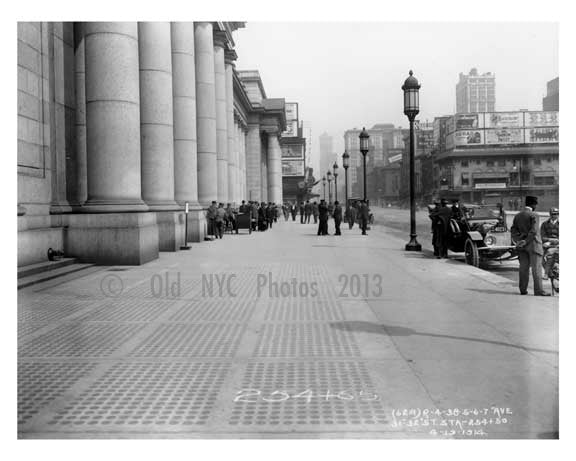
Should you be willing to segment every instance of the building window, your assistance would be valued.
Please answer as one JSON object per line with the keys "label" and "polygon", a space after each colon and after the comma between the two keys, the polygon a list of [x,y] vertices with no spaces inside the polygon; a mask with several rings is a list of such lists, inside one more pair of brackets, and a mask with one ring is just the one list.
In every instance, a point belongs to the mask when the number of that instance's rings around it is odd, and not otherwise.
{"label": "building window", "polygon": [[498,166],[506,166],[506,161],[504,160],[498,160]]}
{"label": "building window", "polygon": [[461,166],[464,167],[468,167],[468,160],[461,160]]}
{"label": "building window", "polygon": [[476,161],[476,165],[481,165],[482,161],[481,163],[481,160],[477,159]]}
{"label": "building window", "polygon": [[469,186],[469,178],[468,174],[462,174],[461,179],[461,185],[464,186]]}
{"label": "building window", "polygon": [[534,185],[555,185],[555,180],[554,176],[535,176],[534,179]]}
{"label": "building window", "polygon": [[486,166],[489,167],[493,167],[494,165],[494,161],[490,160],[489,159],[486,163]]}
{"label": "building window", "polygon": [[537,166],[541,165],[541,163],[542,163],[540,158],[534,158],[533,160],[533,164]]}

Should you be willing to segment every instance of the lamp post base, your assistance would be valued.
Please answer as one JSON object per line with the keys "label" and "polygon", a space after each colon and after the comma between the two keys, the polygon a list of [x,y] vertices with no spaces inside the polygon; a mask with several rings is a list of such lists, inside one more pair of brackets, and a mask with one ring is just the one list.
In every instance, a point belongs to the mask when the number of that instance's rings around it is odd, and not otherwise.
{"label": "lamp post base", "polygon": [[421,251],[422,249],[421,245],[417,242],[416,235],[411,235],[411,239],[410,242],[405,245],[405,251]]}

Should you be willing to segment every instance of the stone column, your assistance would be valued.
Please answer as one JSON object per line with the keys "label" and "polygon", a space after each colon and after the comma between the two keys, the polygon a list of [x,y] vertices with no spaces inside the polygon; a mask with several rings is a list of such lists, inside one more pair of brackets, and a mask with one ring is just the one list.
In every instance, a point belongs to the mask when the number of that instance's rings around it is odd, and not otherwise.
{"label": "stone column", "polygon": [[87,199],[87,157],[86,134],[86,112],[85,77],[85,55],[84,22],[78,22],[74,24],[75,48],[75,137],[76,159],[76,191],[78,204],[83,204]]}
{"label": "stone column", "polygon": [[204,240],[204,231],[205,221],[202,209],[198,202],[198,173],[197,150],[196,90],[195,37],[194,22],[173,22],[171,26],[173,98],[174,148],[175,191],[175,199],[182,206],[189,202],[190,212],[188,218],[188,241],[197,242]]}
{"label": "stone column", "polygon": [[225,73],[226,95],[227,134],[228,152],[228,174],[227,178],[228,188],[228,197],[227,201],[231,203],[238,202],[238,197],[237,176],[238,178],[237,151],[235,141],[234,107],[233,84],[234,60],[238,57],[234,51],[225,51]]}
{"label": "stone column", "polygon": [[171,30],[170,22],[142,22],[138,24],[139,46],[140,90],[141,146],[142,197],[152,211],[155,211],[159,229],[159,251],[177,251],[184,242],[184,234],[183,217],[174,198],[174,147]]}
{"label": "stone column", "polygon": [[216,32],[214,38],[214,59],[215,81],[216,109],[217,149],[217,195],[218,201],[226,204],[229,198],[228,189],[228,162],[229,156],[228,152],[227,113],[227,99],[225,61],[225,56],[226,39],[224,34],[220,32]]}
{"label": "stone column", "polygon": [[249,123],[246,142],[246,174],[247,200],[253,200],[262,201],[261,186],[261,150],[260,127],[259,123]]}
{"label": "stone column", "polygon": [[141,199],[140,123],[138,45],[138,35],[137,24],[132,22],[87,22],[85,39],[87,156],[88,160],[88,199],[85,206],[86,211],[105,212],[145,211],[149,209]]}
{"label": "stone column", "polygon": [[281,149],[277,132],[270,132],[268,135],[268,200],[277,204],[282,203],[282,174],[281,153]]}
{"label": "stone column", "polygon": [[67,242],[65,250],[69,256],[85,261],[103,264],[142,264],[158,257],[158,228],[155,214],[145,212],[148,208],[141,198],[140,104],[138,50],[138,25],[133,22],[86,22],[85,27],[86,140],[87,149],[88,199],[82,209],[86,214],[67,215]]}
{"label": "stone column", "polygon": [[217,160],[216,105],[213,32],[212,24],[208,22],[194,23],[195,66],[197,113],[197,151],[198,173],[198,199],[202,207],[207,208],[213,200],[217,200],[218,186]]}

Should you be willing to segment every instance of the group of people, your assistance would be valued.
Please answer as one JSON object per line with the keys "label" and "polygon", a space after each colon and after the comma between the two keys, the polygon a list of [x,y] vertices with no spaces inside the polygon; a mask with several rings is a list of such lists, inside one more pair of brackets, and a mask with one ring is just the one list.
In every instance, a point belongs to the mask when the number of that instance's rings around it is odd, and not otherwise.
{"label": "group of people", "polygon": [[206,216],[208,223],[208,235],[213,235],[217,238],[222,239],[225,229],[238,233],[237,215],[240,214],[250,213],[251,227],[253,231],[257,230],[262,231],[272,228],[272,224],[277,221],[279,212],[278,207],[275,203],[267,202],[247,201],[243,200],[240,206],[236,210],[229,202],[224,209],[224,204],[213,201],[207,211]]}
{"label": "group of people", "polygon": [[368,202],[361,200],[349,205],[345,213],[339,201],[331,202],[326,202],[323,198],[320,203],[307,201],[299,204],[291,203],[286,203],[282,205],[282,210],[285,220],[288,221],[291,217],[292,221],[296,221],[296,216],[299,215],[301,224],[305,224],[310,223],[313,217],[313,224],[318,224],[318,230],[317,235],[328,235],[328,224],[329,218],[333,218],[335,229],[334,235],[341,235],[341,231],[340,226],[343,220],[346,219],[351,230],[357,220],[363,235],[367,235],[366,232],[370,216],[370,212]]}
{"label": "group of people", "polygon": [[[530,272],[532,272],[535,296],[551,296],[544,290],[542,280],[542,267],[544,266],[545,277],[547,277],[553,263],[558,254],[559,248],[559,209],[554,207],[550,209],[548,219],[538,228],[539,217],[535,212],[538,202],[537,197],[527,196],[525,200],[525,209],[515,214],[511,230],[512,238],[516,245],[518,252],[519,266],[519,289],[521,295],[527,295]],[[549,256],[543,265],[543,258],[546,252]]]}
{"label": "group of people", "polygon": [[452,205],[448,207],[448,201],[445,199],[441,199],[440,202],[435,202],[433,207],[429,209],[429,216],[431,220],[432,240],[434,255],[438,259],[443,258],[447,258],[448,246],[448,238],[450,222],[451,219],[461,219],[465,210],[460,207],[459,200],[457,199],[452,200]]}

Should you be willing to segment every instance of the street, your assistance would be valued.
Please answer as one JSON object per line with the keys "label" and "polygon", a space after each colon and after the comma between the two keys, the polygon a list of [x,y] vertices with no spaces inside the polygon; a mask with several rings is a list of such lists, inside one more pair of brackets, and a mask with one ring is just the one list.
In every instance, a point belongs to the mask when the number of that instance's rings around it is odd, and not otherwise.
{"label": "street", "polygon": [[[343,236],[316,236],[316,225],[280,220],[270,231],[225,236],[223,240],[194,244],[189,252],[161,253],[159,259],[140,266],[102,266],[98,272],[70,281],[27,288],[18,292],[18,424],[20,438],[467,438],[558,438],[558,299],[517,295],[516,283],[497,272],[474,268],[454,259],[436,260],[425,250],[421,254],[405,253],[407,210],[375,210],[376,224],[366,237],[342,225]],[[429,249],[429,225],[419,213],[419,240]]]}

